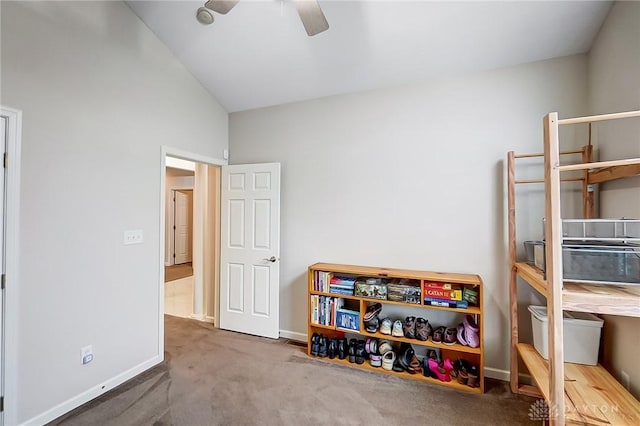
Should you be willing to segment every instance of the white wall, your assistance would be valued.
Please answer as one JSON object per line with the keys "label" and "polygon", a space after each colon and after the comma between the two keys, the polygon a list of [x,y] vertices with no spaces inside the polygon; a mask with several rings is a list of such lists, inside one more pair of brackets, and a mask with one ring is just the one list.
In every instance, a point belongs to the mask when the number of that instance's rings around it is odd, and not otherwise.
{"label": "white wall", "polygon": [[[640,2],[615,2],[590,51],[588,66],[590,113],[597,114],[623,111],[640,110]],[[604,337],[604,364],[620,379],[623,371],[629,375],[632,393],[640,399],[640,367],[637,361],[637,350],[629,348],[640,348],[640,321],[636,318],[605,316]],[[633,119],[599,123],[593,124],[594,142],[600,152],[600,160],[608,160],[635,157],[640,157],[640,119]],[[640,218],[640,176],[608,183],[601,185],[601,217],[617,218],[622,217]]]}
{"label": "white wall", "polygon": [[[466,78],[333,97],[263,109],[230,114],[230,163],[282,162],[281,329],[299,333],[306,333],[306,267],[320,261],[480,274],[485,281],[485,337],[487,366],[507,371],[509,348],[508,268],[505,212],[506,206],[504,161],[508,150],[539,153],[542,149],[542,117],[549,111],[560,111],[563,117],[585,114],[586,102],[586,56],[580,55],[473,75]],[[520,240],[540,237],[543,212],[542,188],[527,188],[520,199]],[[524,167],[521,176],[542,174],[542,168]],[[576,138],[572,129],[562,135],[571,142]],[[523,304],[533,297],[528,290],[523,290]],[[587,140],[575,140],[577,146]]]}
{"label": "white wall", "polygon": [[[11,364],[7,365],[7,425],[25,422],[42,423],[108,389],[127,374],[161,360],[159,333],[160,212],[161,144],[219,159],[227,145],[227,113],[199,84],[123,2],[1,2],[2,73],[2,104],[23,110],[23,123],[19,295],[9,308],[17,318],[16,341],[8,341]],[[144,244],[122,246],[124,229],[143,229]],[[92,344],[96,359],[86,367],[80,364],[80,347]]]}

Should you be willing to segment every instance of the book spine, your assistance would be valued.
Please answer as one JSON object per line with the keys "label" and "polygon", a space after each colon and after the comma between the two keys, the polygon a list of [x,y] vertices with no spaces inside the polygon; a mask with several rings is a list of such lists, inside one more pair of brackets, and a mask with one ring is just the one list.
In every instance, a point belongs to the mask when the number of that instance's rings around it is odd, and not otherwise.
{"label": "book spine", "polygon": [[429,298],[424,298],[424,304],[427,305],[444,307],[464,309],[468,309],[468,302],[464,300],[460,301],[449,300],[445,299]]}
{"label": "book spine", "polygon": [[424,296],[428,298],[443,299],[453,300],[458,301],[462,300],[462,289],[452,289],[448,290],[444,289],[426,288],[424,294]]}

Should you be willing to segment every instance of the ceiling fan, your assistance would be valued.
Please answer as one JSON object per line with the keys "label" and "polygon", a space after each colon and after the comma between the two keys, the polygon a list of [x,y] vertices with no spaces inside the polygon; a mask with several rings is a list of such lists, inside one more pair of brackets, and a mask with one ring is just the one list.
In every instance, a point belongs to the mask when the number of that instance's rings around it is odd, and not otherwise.
{"label": "ceiling fan", "polygon": [[[293,0],[295,4],[298,14],[303,24],[308,36],[313,36],[328,29],[329,25],[317,1],[318,0]],[[241,0],[208,0],[203,7],[199,8],[196,16],[199,22],[206,24],[211,24],[214,20],[213,15],[209,10],[225,15]]]}

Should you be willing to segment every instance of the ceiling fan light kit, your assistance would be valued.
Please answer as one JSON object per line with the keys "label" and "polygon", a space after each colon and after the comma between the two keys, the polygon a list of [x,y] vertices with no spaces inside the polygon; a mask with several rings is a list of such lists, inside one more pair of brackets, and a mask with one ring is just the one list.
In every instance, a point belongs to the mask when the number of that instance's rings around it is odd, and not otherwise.
{"label": "ceiling fan light kit", "polygon": [[197,10],[196,14],[196,18],[198,22],[204,25],[209,25],[213,23],[214,22],[214,18],[213,13],[212,13],[205,7],[201,7]]}
{"label": "ceiling fan light kit", "polygon": [[[313,36],[327,30],[329,25],[317,1],[318,0],[293,0],[299,16],[308,35]],[[213,14],[210,10],[225,15],[241,0],[208,0],[203,6],[198,9],[196,16],[199,22],[205,25],[213,23],[214,19]]]}

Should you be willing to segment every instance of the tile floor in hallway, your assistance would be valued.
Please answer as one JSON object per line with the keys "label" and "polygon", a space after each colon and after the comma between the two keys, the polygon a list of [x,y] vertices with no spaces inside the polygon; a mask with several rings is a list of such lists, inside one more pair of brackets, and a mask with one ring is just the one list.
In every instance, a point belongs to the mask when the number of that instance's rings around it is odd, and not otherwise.
{"label": "tile floor in hallway", "polygon": [[191,276],[165,283],[165,314],[186,318],[189,318],[193,311],[193,296],[194,278],[192,274]]}

